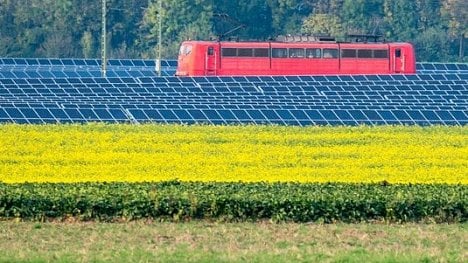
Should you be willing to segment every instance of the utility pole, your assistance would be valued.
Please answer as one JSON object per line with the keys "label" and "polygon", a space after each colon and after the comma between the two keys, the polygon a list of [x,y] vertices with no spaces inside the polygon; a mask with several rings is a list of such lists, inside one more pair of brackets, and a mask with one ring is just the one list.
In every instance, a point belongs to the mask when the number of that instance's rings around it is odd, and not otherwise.
{"label": "utility pole", "polygon": [[461,34],[459,42],[460,45],[459,50],[459,56],[460,62],[462,62],[464,57],[464,43],[465,35],[463,34]]}
{"label": "utility pole", "polygon": [[102,0],[102,30],[101,35],[102,33],[101,39],[102,37],[101,48],[101,69],[102,77],[106,77],[107,65],[107,32],[106,28],[107,24],[106,20],[107,6],[106,8],[107,0]]}
{"label": "utility pole", "polygon": [[158,76],[161,76],[161,62],[162,44],[162,0],[159,0],[158,17],[158,49],[157,53],[158,53],[157,57],[156,66],[156,71],[158,72]]}

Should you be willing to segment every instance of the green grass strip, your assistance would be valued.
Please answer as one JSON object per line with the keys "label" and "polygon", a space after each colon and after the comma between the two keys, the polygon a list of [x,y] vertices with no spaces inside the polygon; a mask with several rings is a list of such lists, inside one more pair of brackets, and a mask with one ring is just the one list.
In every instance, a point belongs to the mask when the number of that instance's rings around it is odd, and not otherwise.
{"label": "green grass strip", "polygon": [[170,181],[155,183],[87,183],[65,184],[0,184],[0,218],[6,219],[17,218],[28,220],[66,219],[72,217],[82,220],[96,220],[100,221],[129,220],[148,218],[161,220],[180,221],[195,219],[207,219],[237,221],[263,220],[305,222],[361,222],[365,221],[416,222],[426,221],[433,222],[466,222],[468,217],[468,185],[390,185],[385,183],[379,184],[351,184],[333,183],[327,184],[269,183],[209,183]]}

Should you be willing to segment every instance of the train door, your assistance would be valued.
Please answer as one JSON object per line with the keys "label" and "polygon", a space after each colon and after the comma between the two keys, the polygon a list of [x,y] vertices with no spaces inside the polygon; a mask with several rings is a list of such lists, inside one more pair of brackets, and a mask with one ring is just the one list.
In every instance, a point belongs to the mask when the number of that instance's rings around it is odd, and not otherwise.
{"label": "train door", "polygon": [[205,75],[215,75],[217,74],[216,69],[217,65],[216,61],[217,61],[217,51],[215,46],[208,46],[207,48],[205,62]]}
{"label": "train door", "polygon": [[406,50],[400,47],[394,47],[391,49],[392,67],[392,71],[395,73],[401,73],[405,72],[405,56],[404,51]]}

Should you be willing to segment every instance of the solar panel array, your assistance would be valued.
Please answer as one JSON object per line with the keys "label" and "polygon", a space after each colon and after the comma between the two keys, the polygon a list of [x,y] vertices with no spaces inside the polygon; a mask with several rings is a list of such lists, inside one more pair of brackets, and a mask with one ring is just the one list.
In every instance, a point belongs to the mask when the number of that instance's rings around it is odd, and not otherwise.
{"label": "solar panel array", "polygon": [[415,66],[417,66],[417,71],[421,73],[427,74],[434,73],[457,73],[455,72],[461,73],[465,72],[465,74],[468,70],[468,64],[464,63],[419,63]]}
{"label": "solar panel array", "polygon": [[[0,58],[0,78],[70,78],[93,77],[101,77],[101,60],[95,59],[58,59],[16,58]],[[122,60],[117,60],[108,60],[106,75],[108,77],[142,77],[157,76],[155,60],[132,60],[128,59]],[[177,64],[177,60],[163,60],[161,63],[162,74],[166,76],[172,76],[175,72]]]}
{"label": "solar panel array", "polygon": [[[53,59],[31,58],[0,58],[0,78],[68,78],[91,77],[101,77],[101,60],[97,59]],[[156,68],[156,61],[152,60],[110,59],[107,64],[107,77],[153,77],[157,76]],[[452,72],[450,73],[459,73],[468,71],[468,64],[456,63],[417,63],[417,71],[426,74]],[[177,60],[161,60],[162,75],[167,76],[174,76],[177,65]]]}
{"label": "solar panel array", "polygon": [[[99,60],[80,60],[0,59],[0,122],[28,123],[113,122],[127,122],[134,123],[151,122],[192,124],[197,123],[223,124],[244,123],[294,125],[352,125],[367,124],[466,125],[468,121],[468,64],[436,64],[426,63],[418,64],[418,75],[333,76],[221,77],[192,77],[180,78],[171,76],[176,66],[176,61],[164,61],[165,77],[156,77],[154,71],[154,61],[136,60],[109,60],[108,78],[102,78],[92,73],[99,69]],[[28,75],[35,71],[39,75]],[[25,72],[26,76],[16,73]],[[79,75],[68,75],[73,72]]]}

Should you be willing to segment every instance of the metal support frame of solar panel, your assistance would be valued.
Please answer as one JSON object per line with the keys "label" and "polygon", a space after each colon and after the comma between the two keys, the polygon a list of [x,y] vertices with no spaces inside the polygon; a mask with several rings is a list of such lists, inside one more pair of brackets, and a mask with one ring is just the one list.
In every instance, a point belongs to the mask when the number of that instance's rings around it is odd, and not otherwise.
{"label": "metal support frame of solar panel", "polygon": [[[328,124],[332,125],[341,124],[353,125],[360,124],[414,124],[427,125],[432,124],[467,125],[466,93],[467,81],[466,75],[457,76],[458,80],[447,80],[447,77],[416,75],[404,76],[400,75],[392,76],[327,76],[247,77],[210,77],[188,78],[167,77],[134,79],[108,78],[89,78],[54,80],[49,81],[64,83],[75,89],[89,88],[89,95],[66,97],[69,101],[60,101],[61,97],[54,96],[58,101],[51,100],[47,106],[43,106],[27,102],[36,96],[25,94],[13,107],[2,107],[0,114],[0,121],[12,121],[23,123],[108,121],[109,122],[148,122],[152,121],[161,122],[193,123],[204,122],[217,124],[222,123],[272,123],[293,125]],[[372,102],[363,108],[359,108],[345,104],[336,106],[336,100],[322,105],[307,105],[302,97],[290,98],[294,89],[304,90],[320,87],[327,87],[328,91],[338,90],[352,87],[357,90],[362,89],[367,92],[372,83],[393,82],[392,87],[397,88],[398,82],[405,91],[409,88],[404,85],[418,85],[427,84],[431,81],[435,82],[430,88],[434,90],[444,81],[456,88],[458,93],[450,100],[458,103],[444,107],[444,100],[436,109],[424,109],[417,100],[411,108],[400,103],[388,108],[382,107],[383,101]],[[127,94],[140,94],[134,90],[116,90],[116,94],[98,93],[89,86],[103,84],[114,86],[121,85],[128,86],[133,85],[140,89],[144,87],[158,87],[156,93],[148,93],[158,99],[143,96],[135,98]],[[4,85],[22,85],[17,82],[47,87],[47,80],[18,80],[0,81]],[[206,89],[216,93],[219,89],[242,92],[249,103],[244,103],[235,92],[229,96],[220,91],[216,103],[210,103],[217,98]],[[196,89],[190,97],[177,98],[173,93],[177,88]],[[267,105],[257,103],[266,96],[277,101]],[[319,101],[326,100],[328,94],[321,91],[324,98],[318,97]],[[273,95],[268,95],[268,86]],[[49,101],[51,97],[43,96]],[[199,89],[203,85],[207,85],[203,89]],[[440,78],[446,80],[434,80]]]}

